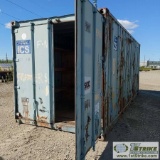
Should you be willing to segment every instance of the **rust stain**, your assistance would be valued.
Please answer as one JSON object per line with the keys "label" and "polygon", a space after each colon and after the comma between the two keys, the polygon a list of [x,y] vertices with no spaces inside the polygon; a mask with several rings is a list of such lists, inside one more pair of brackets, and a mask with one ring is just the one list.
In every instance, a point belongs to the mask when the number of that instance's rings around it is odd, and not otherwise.
{"label": "rust stain", "polygon": [[116,107],[116,103],[113,104],[113,108],[115,111]]}
{"label": "rust stain", "polygon": [[48,123],[37,121],[37,125],[42,127],[51,128],[50,124]]}
{"label": "rust stain", "polygon": [[49,123],[47,121],[47,117],[43,116],[39,116],[38,114],[37,119],[37,125],[40,126],[44,127],[51,128]]}
{"label": "rust stain", "polygon": [[88,133],[88,129],[91,119],[88,115],[87,119],[87,123],[85,127],[86,132],[85,137],[86,137],[86,141],[88,141],[89,134]]}
{"label": "rust stain", "polygon": [[85,102],[85,109],[88,109],[90,106],[90,99],[87,99]]}
{"label": "rust stain", "polygon": [[125,101],[124,96],[122,99],[121,97],[119,104],[120,102],[119,106],[120,104],[120,111],[122,111],[125,106]]}
{"label": "rust stain", "polygon": [[113,91],[112,93],[112,99],[116,98],[115,97],[115,93]]}
{"label": "rust stain", "polygon": [[48,117],[43,116],[39,117],[41,116],[37,116],[38,120],[46,122],[47,118]]}
{"label": "rust stain", "polygon": [[109,126],[109,114],[110,116],[109,107],[109,96],[107,96],[107,103],[106,101],[107,107],[107,114],[108,112],[107,117],[107,126]]}
{"label": "rust stain", "polygon": [[57,126],[56,124],[56,129],[61,130],[62,130],[63,124],[58,124]]}
{"label": "rust stain", "polygon": [[29,113],[28,106],[24,106],[23,109],[23,114],[25,118],[28,118]]}
{"label": "rust stain", "polygon": [[23,118],[26,124],[30,124],[29,117],[29,111],[28,106],[29,102],[29,98],[23,97],[21,99],[23,107]]}

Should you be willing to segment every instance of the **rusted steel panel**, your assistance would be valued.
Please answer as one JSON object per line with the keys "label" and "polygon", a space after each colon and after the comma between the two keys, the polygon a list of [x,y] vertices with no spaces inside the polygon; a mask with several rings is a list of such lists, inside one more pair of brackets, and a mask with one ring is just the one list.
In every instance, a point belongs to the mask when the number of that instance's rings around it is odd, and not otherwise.
{"label": "rusted steel panel", "polygon": [[76,102],[76,158],[77,160],[85,158],[85,155],[91,147],[95,148],[95,143],[96,139],[100,136],[101,132],[101,119],[102,93],[102,62],[103,58],[102,57],[103,25],[103,18],[101,14],[97,10],[89,0],[85,1],[77,0],[76,3],[77,10],[76,11],[76,35],[77,35],[76,39],[77,43],[76,54],[76,94],[75,96]]}
{"label": "rusted steel panel", "polygon": [[104,64],[103,75],[104,79],[103,82],[104,86],[103,93],[104,91],[103,114],[103,129],[104,135],[106,134],[108,129],[115,123],[119,115],[123,112],[125,108],[133,99],[136,95],[138,91],[139,87],[139,62],[140,46],[139,44],[113,16],[108,9],[100,9],[100,11],[104,16],[106,20],[104,26],[104,48],[103,46],[104,52],[103,51],[104,59]]}

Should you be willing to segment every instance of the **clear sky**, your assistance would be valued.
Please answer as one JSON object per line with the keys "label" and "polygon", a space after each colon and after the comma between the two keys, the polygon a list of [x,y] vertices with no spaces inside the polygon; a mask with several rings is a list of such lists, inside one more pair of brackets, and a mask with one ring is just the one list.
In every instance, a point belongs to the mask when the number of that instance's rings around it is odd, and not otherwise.
{"label": "clear sky", "polygon": [[[160,60],[160,0],[98,0],[98,8],[107,7],[110,11],[126,28],[141,45],[141,61],[148,60]],[[74,0],[0,0],[0,59],[5,59],[6,53],[11,60],[12,56],[11,35],[11,31],[9,28],[8,23],[14,20],[25,20],[38,18],[45,17],[45,18],[55,16],[65,15],[74,13]]]}

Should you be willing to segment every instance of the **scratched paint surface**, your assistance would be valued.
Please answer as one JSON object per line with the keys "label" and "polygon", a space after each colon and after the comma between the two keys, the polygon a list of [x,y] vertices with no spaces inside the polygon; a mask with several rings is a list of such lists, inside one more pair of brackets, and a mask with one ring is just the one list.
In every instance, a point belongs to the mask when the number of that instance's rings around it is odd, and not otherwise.
{"label": "scratched paint surface", "polygon": [[[16,69],[16,74],[15,79],[16,77],[17,81],[15,81],[15,86],[14,84],[15,90],[15,95],[17,95],[16,99],[17,99],[16,111],[18,110],[20,119],[21,118],[23,118],[25,123],[29,123],[29,119],[33,119],[33,96],[32,83],[33,85],[32,76],[32,58],[31,41],[30,28],[18,28],[20,29],[15,29],[15,35],[16,49],[14,55],[15,58],[13,58],[17,60],[15,61]],[[24,38],[24,34],[26,35]]]}
{"label": "scratched paint surface", "polygon": [[[38,125],[47,127],[51,127],[50,124],[52,125],[54,119],[53,114],[53,75],[51,75],[53,72],[53,64],[52,59],[53,51],[51,43],[52,43],[52,25],[48,21],[44,20],[43,26],[36,23],[43,23],[34,21],[32,24],[27,22],[20,24],[20,27],[15,26],[13,36],[14,40],[16,44],[14,52],[15,66],[16,71],[15,74],[15,85],[14,83],[15,89],[15,115],[25,123],[32,124],[35,120]],[[26,26],[22,28],[21,26]]]}
{"label": "scratched paint surface", "polygon": [[[79,159],[83,158],[91,146],[94,146],[96,138],[100,135],[101,129],[101,112],[103,115],[103,124],[104,134],[107,130],[114,122],[114,121],[129,103],[137,93],[139,86],[139,75],[138,71],[139,61],[139,54],[140,46],[117,22],[107,11],[106,13],[105,32],[104,52],[102,56],[102,22],[104,22],[101,15],[97,12],[89,1],[79,1],[78,2],[77,14],[78,22],[77,56],[77,64],[76,101],[76,128],[77,158]],[[14,65],[16,69],[15,76],[15,82],[14,86],[15,90],[15,114],[18,118],[23,119],[25,123],[30,123],[30,121],[37,121],[38,126],[51,127],[54,122],[55,115],[54,110],[54,77],[53,73],[54,69],[53,58],[53,25],[47,20],[38,20],[36,21],[28,22],[15,26],[13,34],[14,44],[18,44],[14,48]],[[102,77],[103,79],[103,94],[102,91]],[[102,74],[102,67],[103,69],[103,77]]]}
{"label": "scratched paint surface", "polygon": [[[48,33],[51,33],[52,29],[52,28],[50,25],[48,28],[48,24],[44,24],[46,25],[42,25],[36,26],[34,39],[35,41],[35,63],[36,69],[35,67],[36,79],[36,91],[37,111],[37,121],[40,123],[49,123],[53,123],[53,118],[54,120],[53,113],[53,101],[51,105],[51,96],[53,96],[52,90],[53,86],[53,79],[50,70],[51,69],[53,73],[53,68],[54,67],[50,68],[51,62],[53,66],[53,62],[50,60],[53,55],[53,53],[51,53],[49,49],[52,45],[49,43],[51,43],[49,40]],[[43,31],[42,35],[38,33],[42,32]],[[41,64],[43,63],[44,65]]]}
{"label": "scratched paint surface", "polygon": [[77,28],[78,32],[77,39],[77,79],[76,86],[77,84],[76,93],[76,150],[76,159],[83,159],[85,155],[90,148],[95,145],[95,141],[100,134],[101,128],[100,121],[101,123],[101,105],[102,101],[101,97],[102,93],[102,84],[101,86],[102,80],[102,23],[102,16],[96,10],[94,15],[94,8],[92,4],[88,1],[83,1],[77,0]]}
{"label": "scratched paint surface", "polygon": [[106,10],[105,15],[107,22],[105,25],[105,41],[104,60],[105,58],[104,67],[104,114],[103,112],[104,120],[103,124],[104,128],[104,134],[106,134],[108,129],[112,126],[120,114],[124,109],[133,99],[137,93],[139,89],[139,62],[140,46],[138,42],[119,24],[115,18],[113,18],[111,14]]}

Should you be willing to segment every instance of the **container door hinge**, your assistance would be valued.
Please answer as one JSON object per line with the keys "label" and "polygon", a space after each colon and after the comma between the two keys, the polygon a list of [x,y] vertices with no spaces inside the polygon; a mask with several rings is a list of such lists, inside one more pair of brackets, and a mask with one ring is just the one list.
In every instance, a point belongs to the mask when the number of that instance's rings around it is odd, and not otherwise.
{"label": "container door hinge", "polygon": [[20,86],[15,86],[15,89],[20,89]]}
{"label": "container door hinge", "polygon": [[106,20],[102,15],[101,19],[103,23],[106,23]]}
{"label": "container door hinge", "polygon": [[14,59],[14,62],[19,62],[19,59]]}
{"label": "container door hinge", "polygon": [[34,110],[36,110],[37,106],[37,101],[35,99],[33,103]]}
{"label": "container door hinge", "polygon": [[18,33],[18,29],[17,29],[13,31],[15,32],[13,33]]}

